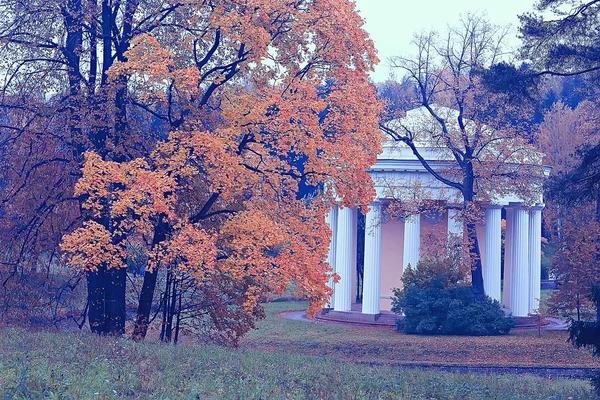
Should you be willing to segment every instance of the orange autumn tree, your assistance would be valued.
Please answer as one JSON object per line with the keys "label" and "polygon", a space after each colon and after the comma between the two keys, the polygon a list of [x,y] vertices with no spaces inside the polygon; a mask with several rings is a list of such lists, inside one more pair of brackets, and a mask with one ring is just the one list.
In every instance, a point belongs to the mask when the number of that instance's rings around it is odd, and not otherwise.
{"label": "orange autumn tree", "polygon": [[554,239],[557,243],[555,252],[552,259],[551,271],[559,283],[559,290],[553,292],[548,299],[548,305],[551,311],[559,315],[571,318],[577,321],[586,320],[593,320],[596,315],[596,306],[592,300],[592,294],[600,272],[597,260],[600,253],[600,224],[596,219],[596,205],[590,202],[567,208],[558,208],[558,216],[562,218],[559,237]]}
{"label": "orange autumn tree", "polygon": [[600,111],[600,106],[590,101],[583,101],[573,109],[559,101],[553,105],[549,111],[544,115],[544,119],[538,129],[537,140],[538,146],[545,156],[545,162],[552,167],[552,175],[565,173],[576,167],[578,161],[576,151],[584,146],[592,146],[597,144],[597,122]]}
{"label": "orange autumn tree", "polygon": [[[600,107],[591,101],[583,101],[573,109],[559,101],[544,115],[544,119],[539,126],[536,143],[538,147],[545,155],[544,162],[553,168],[550,175],[553,179],[570,173],[577,168],[580,161],[578,151],[598,144],[597,130]],[[568,209],[571,205],[566,208],[555,196],[549,195],[546,204],[544,218],[550,238],[556,242],[561,240],[560,233],[565,217],[569,218],[570,213]]]}
{"label": "orange autumn tree", "polygon": [[555,246],[550,271],[560,284],[559,290],[552,293],[547,302],[551,311],[569,316],[579,321],[592,318],[595,305],[591,299],[594,288],[598,281],[598,260],[600,230],[595,182],[580,171],[588,167],[593,174],[594,168],[589,168],[585,152],[596,147],[598,143],[597,132],[599,110],[598,104],[590,101],[583,101],[573,109],[559,102],[553,105],[550,111],[545,114],[543,122],[539,125],[538,145],[546,156],[545,161],[552,167],[551,182],[547,190],[545,220],[551,243]]}
{"label": "orange autumn tree", "polygon": [[[81,178],[75,187],[85,217],[82,226],[65,236],[61,248],[71,264],[88,275],[91,326],[99,333],[123,334],[125,319],[125,268],[131,243],[142,247],[148,259],[133,335],[139,340],[146,335],[159,270],[167,273],[167,282],[162,296],[164,337],[169,340],[173,326],[179,320],[184,286],[197,288],[216,327],[233,316],[246,322],[229,330],[231,341],[243,334],[260,315],[260,303],[266,294],[281,293],[293,282],[308,300],[311,317],[331,294],[327,284],[332,271],[325,261],[330,233],[324,221],[325,213],[336,200],[347,206],[368,206],[374,193],[367,171],[382,148],[377,126],[379,107],[367,76],[377,57],[351,1],[318,0],[294,2],[267,0],[238,1],[190,2],[179,16],[189,29],[175,27],[135,36],[120,61],[108,70],[108,82],[118,88],[126,85],[128,102],[142,105],[150,116],[164,121],[168,134],[142,154],[121,160],[93,151],[86,152]],[[148,128],[139,121],[127,125],[134,136],[143,136]],[[105,291],[104,303],[94,295]],[[107,287],[119,287],[110,296]]]}

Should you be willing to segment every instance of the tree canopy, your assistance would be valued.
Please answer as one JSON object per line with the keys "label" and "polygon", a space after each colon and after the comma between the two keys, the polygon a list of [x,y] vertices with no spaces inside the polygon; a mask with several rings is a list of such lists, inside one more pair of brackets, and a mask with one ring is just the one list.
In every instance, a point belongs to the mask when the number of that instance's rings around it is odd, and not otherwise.
{"label": "tree canopy", "polygon": [[[2,196],[8,229],[2,243],[17,249],[7,263],[15,271],[25,256],[36,252],[31,241],[48,231],[54,235],[44,250],[54,252],[59,241],[69,264],[87,276],[90,326],[99,334],[124,332],[126,269],[132,246],[142,249],[148,261],[138,308],[136,335],[145,336],[158,270],[167,270],[168,278],[161,300],[169,311],[164,324],[180,318],[184,281],[206,289],[201,295],[222,312],[210,314],[217,326],[238,311],[249,316],[248,329],[265,294],[283,291],[292,281],[310,301],[309,315],[313,315],[331,293],[326,284],[332,271],[325,262],[329,231],[324,222],[325,211],[336,200],[345,206],[368,205],[374,193],[366,168],[373,164],[382,144],[376,126],[380,108],[366,76],[378,58],[352,1],[323,0],[179,1],[132,0],[123,1],[63,0],[56,3],[6,0],[0,4],[0,56],[5,77],[0,98],[9,119],[1,126],[7,174]],[[300,184],[321,188],[309,195],[297,196]],[[19,196],[32,198],[30,207],[21,207]],[[59,203],[62,217],[54,221]]]}

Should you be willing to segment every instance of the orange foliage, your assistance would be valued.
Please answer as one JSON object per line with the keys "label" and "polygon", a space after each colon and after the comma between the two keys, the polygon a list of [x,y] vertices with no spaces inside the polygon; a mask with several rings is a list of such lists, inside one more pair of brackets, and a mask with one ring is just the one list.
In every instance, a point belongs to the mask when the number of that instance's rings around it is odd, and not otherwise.
{"label": "orange foliage", "polygon": [[586,145],[594,145],[598,143],[597,130],[597,119],[600,114],[599,106],[589,101],[584,101],[573,110],[559,101],[553,105],[551,110],[547,112],[539,128],[538,139],[540,149],[545,155],[545,163],[553,168],[552,173],[557,174],[566,172],[575,167],[578,160],[575,154],[577,149]]}
{"label": "orange foliage", "polygon": [[[558,101],[545,115],[544,121],[540,124],[538,134],[538,146],[545,155],[544,163],[552,167],[551,175],[555,177],[570,172],[579,165],[581,160],[576,153],[578,149],[588,146],[596,146],[599,142],[597,133],[598,119],[600,112],[600,107],[595,103],[586,100],[573,109]],[[569,211],[551,197],[547,195],[546,206],[544,212],[544,219],[552,240],[559,241],[560,237],[561,226],[565,220],[569,223],[570,217]]]}
{"label": "orange foliage", "polygon": [[551,272],[560,283],[559,290],[552,293],[548,301],[548,305],[551,311],[566,315],[578,320],[592,318],[594,314],[594,306],[590,298],[593,289],[592,285],[596,282],[600,272],[597,261],[597,257],[600,252],[600,223],[595,221],[594,204],[582,204],[575,207],[571,207],[567,210],[560,210],[558,218],[560,222],[560,236],[556,237],[557,249],[552,260]]}
{"label": "orange foliage", "polygon": [[[167,265],[201,286],[223,275],[238,281],[249,282],[243,304],[250,314],[266,294],[283,292],[291,282],[310,300],[309,315],[313,316],[332,294],[327,285],[332,269],[325,262],[330,233],[323,217],[332,204],[340,200],[344,206],[367,206],[375,193],[366,169],[372,165],[381,149],[381,138],[377,128],[380,107],[366,75],[377,61],[372,43],[361,26],[362,22],[350,0],[323,0],[308,2],[292,2],[268,0],[223,1],[214,4],[194,3],[195,15],[203,15],[202,23],[210,26],[201,37],[188,32],[174,45],[171,37],[145,34],[134,39],[124,61],[116,63],[109,73],[113,81],[126,77],[133,97],[153,107],[172,107],[171,101],[178,102],[173,112],[182,123],[172,124],[168,138],[157,143],[151,152],[126,162],[110,161],[95,152],[86,153],[83,173],[75,192],[86,199],[82,206],[96,218],[108,218],[107,230],[90,223],[64,237],[62,248],[73,266],[92,272],[101,263],[117,268],[125,266],[125,240],[143,240],[150,258],[148,270]],[[159,243],[152,243],[154,229],[166,221],[169,234]],[[212,42],[219,44],[209,63],[200,63],[195,51],[209,52]],[[297,196],[301,183],[319,188],[309,196]]]}

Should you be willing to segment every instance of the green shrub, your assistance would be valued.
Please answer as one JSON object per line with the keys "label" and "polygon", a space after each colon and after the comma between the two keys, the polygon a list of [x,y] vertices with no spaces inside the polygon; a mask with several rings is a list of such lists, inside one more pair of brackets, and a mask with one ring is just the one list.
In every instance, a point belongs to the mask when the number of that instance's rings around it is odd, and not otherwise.
{"label": "green shrub", "polygon": [[433,277],[445,288],[451,288],[460,285],[464,285],[468,284],[465,276],[467,272],[462,265],[462,260],[457,254],[452,254],[446,257],[427,258],[420,261],[417,268],[407,267],[402,277],[404,287],[415,286],[426,288],[430,285]]}
{"label": "green shrub", "polygon": [[460,276],[453,272],[460,271],[450,264],[446,269],[438,269],[442,274],[433,274],[436,269],[430,266],[440,264],[440,260],[433,262],[429,260],[419,264],[416,269],[407,268],[403,276],[404,290],[394,289],[392,311],[400,314],[404,313],[404,319],[397,322],[397,328],[409,334],[464,335],[480,336],[485,335],[498,335],[508,333],[514,325],[513,319],[505,315],[499,303],[487,296],[479,297],[474,294],[471,286],[467,286]]}

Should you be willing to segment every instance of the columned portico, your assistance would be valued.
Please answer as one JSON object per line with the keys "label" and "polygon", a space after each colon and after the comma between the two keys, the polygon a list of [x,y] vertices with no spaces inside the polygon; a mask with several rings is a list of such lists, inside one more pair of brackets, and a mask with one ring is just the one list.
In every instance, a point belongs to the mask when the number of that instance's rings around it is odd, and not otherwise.
{"label": "columned portico", "polygon": [[[480,240],[485,293],[502,304],[516,316],[526,316],[538,307],[540,294],[541,256],[541,204],[529,209],[520,203],[511,203],[505,206],[490,204],[485,206],[485,240]],[[405,218],[403,222],[384,218],[382,212],[382,200],[377,200],[371,205],[365,221],[363,300],[362,314],[376,316],[389,304],[388,295],[381,296],[382,288],[389,293],[389,289],[400,285],[387,280],[382,272],[383,252],[383,224],[392,223],[401,228],[402,236],[399,243],[388,238],[385,243],[401,245],[401,257],[391,258],[397,261],[396,267],[390,265],[389,253],[387,257],[388,268],[392,267],[399,278],[407,266],[416,267],[421,257],[421,215],[415,214]],[[335,294],[329,302],[335,311],[351,312],[354,295],[356,268],[356,211],[347,207],[341,208],[334,207],[325,218],[331,228],[332,236],[327,260],[341,279],[335,285],[331,279],[329,284],[333,285]],[[454,208],[448,208],[446,223],[435,225],[441,230],[447,230],[449,238],[463,235],[463,223],[455,217]],[[502,288],[501,266],[502,262],[502,208],[506,210],[506,223],[504,257],[504,279]],[[392,231],[386,228],[385,232],[398,232],[395,227]],[[389,277],[391,273],[389,269],[385,274]]]}

